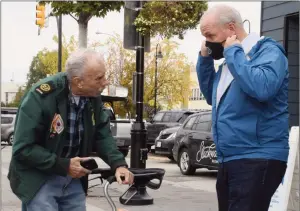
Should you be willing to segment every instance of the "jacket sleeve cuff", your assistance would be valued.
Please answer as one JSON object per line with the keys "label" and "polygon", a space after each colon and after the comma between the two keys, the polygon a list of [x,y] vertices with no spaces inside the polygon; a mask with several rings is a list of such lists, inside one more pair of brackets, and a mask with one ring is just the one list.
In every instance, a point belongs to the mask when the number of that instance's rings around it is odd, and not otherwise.
{"label": "jacket sleeve cuff", "polygon": [[112,164],[111,169],[114,173],[118,167],[124,167],[128,168],[128,166],[125,160],[119,160],[121,161],[117,161]]}
{"label": "jacket sleeve cuff", "polygon": [[68,173],[69,168],[70,164],[70,159],[68,158],[57,158],[55,163],[53,167],[54,168],[54,172],[59,175],[62,176],[66,176]]}
{"label": "jacket sleeve cuff", "polygon": [[224,48],[224,52],[223,53],[225,58],[228,53],[229,52],[233,50],[236,50],[236,48],[241,49],[242,49],[242,45],[240,44],[236,44],[232,45],[228,47]]}
{"label": "jacket sleeve cuff", "polygon": [[209,63],[209,62],[213,63],[214,61],[212,57],[210,56],[203,56],[202,57],[201,52],[200,50],[198,57],[198,61],[201,63],[199,64],[204,63]]}

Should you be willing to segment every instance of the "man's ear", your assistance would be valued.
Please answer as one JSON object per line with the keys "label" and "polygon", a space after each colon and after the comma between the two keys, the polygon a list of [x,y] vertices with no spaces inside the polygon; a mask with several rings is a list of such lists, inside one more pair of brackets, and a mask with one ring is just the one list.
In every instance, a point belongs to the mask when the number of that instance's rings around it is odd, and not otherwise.
{"label": "man's ear", "polygon": [[235,23],[231,22],[229,23],[228,24],[229,30],[232,31],[236,31],[236,28]]}
{"label": "man's ear", "polygon": [[72,78],[72,82],[79,88],[82,88],[82,79],[81,81],[80,77],[76,76]]}

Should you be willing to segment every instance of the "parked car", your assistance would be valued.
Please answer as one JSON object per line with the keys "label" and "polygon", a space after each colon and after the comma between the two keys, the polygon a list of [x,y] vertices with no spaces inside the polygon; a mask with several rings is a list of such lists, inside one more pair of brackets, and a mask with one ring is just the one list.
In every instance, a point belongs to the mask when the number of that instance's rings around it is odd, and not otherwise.
{"label": "parked car", "polygon": [[120,152],[122,152],[125,157],[128,155],[130,144],[131,146],[131,136],[130,131],[131,133],[131,128],[133,121],[132,121],[129,119],[116,119],[115,115],[112,109],[112,108],[105,107],[105,112],[109,115],[110,119],[110,126],[112,134],[116,141],[116,143]]}
{"label": "parked car", "polygon": [[151,146],[155,144],[155,140],[158,136],[161,131],[167,128],[169,128],[179,126],[184,122],[189,115],[190,115],[198,112],[202,110],[170,110],[166,111],[159,111],[153,118],[150,123],[152,123],[147,125],[148,136],[147,137],[147,146],[149,150],[151,150]]}
{"label": "parked car", "polygon": [[18,108],[16,107],[1,107],[1,114],[17,114]]}
{"label": "parked car", "polygon": [[212,127],[211,112],[201,112],[189,116],[183,124],[178,130],[176,134],[173,150],[173,156],[179,167],[182,174],[187,175],[191,175],[195,173],[196,169],[201,168],[206,168],[210,170],[218,170],[218,164],[216,150],[215,145],[212,138]]}
{"label": "parked car", "polygon": [[12,145],[14,140],[14,127],[16,116],[16,114],[1,114],[1,141],[5,141],[6,142],[10,145]]}
{"label": "parked car", "polygon": [[176,127],[168,128],[161,131],[155,141],[155,154],[162,155],[167,157],[172,160],[174,160],[172,150],[174,145],[176,134],[176,133],[180,127],[178,126]]}

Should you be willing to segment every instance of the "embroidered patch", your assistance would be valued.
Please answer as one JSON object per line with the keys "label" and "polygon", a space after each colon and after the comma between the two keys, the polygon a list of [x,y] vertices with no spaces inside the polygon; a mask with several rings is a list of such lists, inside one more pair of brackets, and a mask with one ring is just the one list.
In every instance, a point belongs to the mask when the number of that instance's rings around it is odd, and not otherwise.
{"label": "embroidered patch", "polygon": [[36,90],[39,94],[43,96],[50,93],[54,91],[55,89],[54,85],[52,81],[49,81],[49,82],[41,84],[40,86],[36,88]]}
{"label": "embroidered patch", "polygon": [[55,115],[52,122],[51,127],[51,132],[53,133],[57,133],[59,134],[64,130],[64,126],[63,121],[60,114],[55,114]]}

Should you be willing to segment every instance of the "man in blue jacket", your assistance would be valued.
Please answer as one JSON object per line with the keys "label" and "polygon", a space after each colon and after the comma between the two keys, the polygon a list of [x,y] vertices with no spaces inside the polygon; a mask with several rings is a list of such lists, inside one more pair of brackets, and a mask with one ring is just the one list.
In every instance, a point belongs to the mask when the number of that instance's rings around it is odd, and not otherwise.
{"label": "man in blue jacket", "polygon": [[[202,44],[196,68],[201,90],[205,97],[208,104],[212,105],[213,135],[217,150],[219,169],[216,187],[218,197],[219,211],[268,211],[269,206],[272,196],[282,181],[286,170],[289,147],[288,141],[289,137],[288,112],[288,62],[283,48],[271,38],[261,37],[254,33],[247,34],[243,27],[243,21],[238,11],[231,7],[224,5],[219,5],[210,9],[202,16],[200,24],[201,33],[206,39]],[[214,60],[225,59],[217,72],[214,68]]]}

